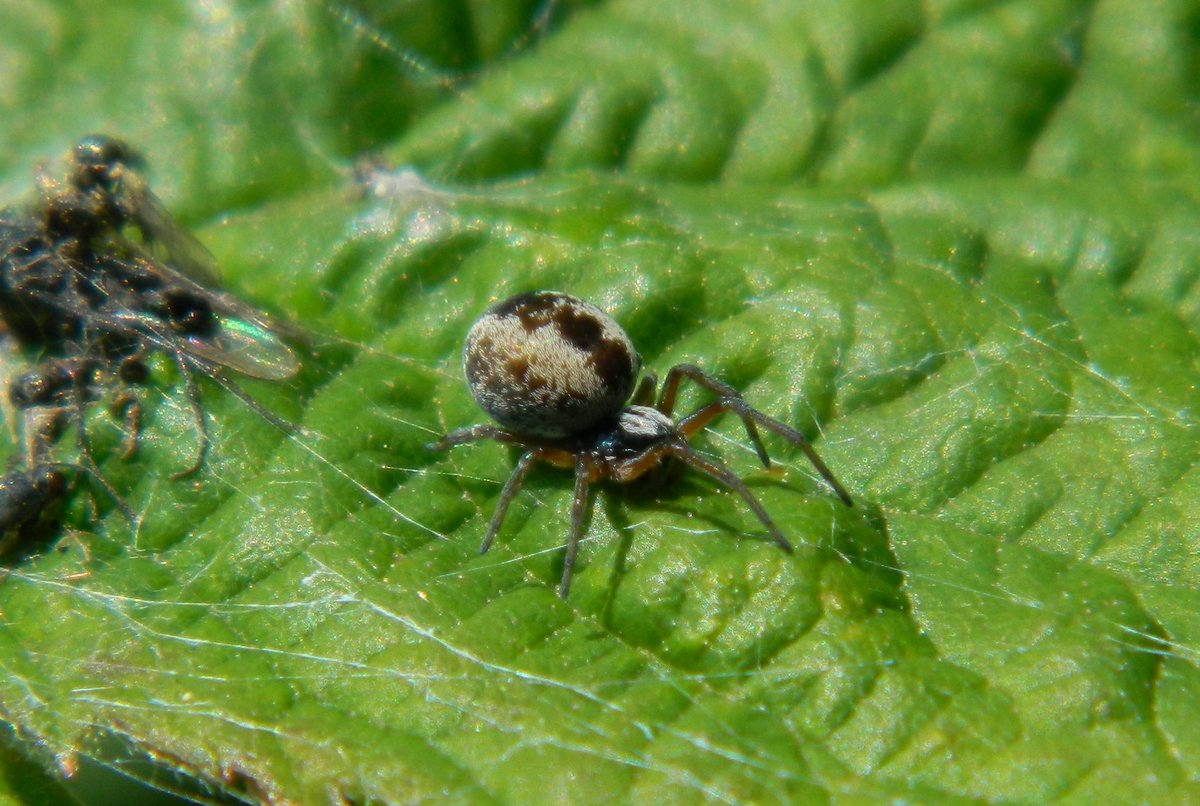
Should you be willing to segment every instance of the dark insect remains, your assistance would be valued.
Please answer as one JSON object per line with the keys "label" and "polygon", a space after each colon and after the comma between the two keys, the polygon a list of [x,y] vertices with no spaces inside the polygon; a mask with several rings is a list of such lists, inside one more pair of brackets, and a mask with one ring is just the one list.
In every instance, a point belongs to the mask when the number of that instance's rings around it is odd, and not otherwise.
{"label": "dark insect remains", "polygon": [[[532,467],[539,462],[574,470],[575,485],[570,532],[559,593],[566,598],[588,506],[588,485],[606,479],[629,483],[673,459],[708,476],[737,493],[785,552],[793,548],[743,481],[721,463],[710,460],[691,447],[688,440],[718,416],[729,412],[740,417],[763,466],[771,464],[758,432],[761,426],[799,447],[846,506],[853,506],[852,499],[800,432],[752,408],[736,389],[691,364],[676,365],[668,372],[656,402],[657,378],[649,371],[635,387],[642,363],[628,336],[612,318],[592,304],[563,293],[548,291],[517,295],[490,308],[471,327],[464,348],[464,374],[475,400],[500,426],[480,425],[452,432],[429,448],[440,451],[474,441],[493,440],[526,448],[503,489],[480,550],[486,553],[501,527],[507,511]],[[687,379],[717,395],[717,399],[679,420],[672,419],[679,387]]]}
{"label": "dark insect remains", "polygon": [[[181,371],[200,439],[195,458],[176,478],[194,473],[204,462],[209,443],[195,375],[213,378],[281,429],[290,426],[262,407],[224,373],[226,369],[251,377],[282,381],[293,376],[301,366],[295,353],[282,341],[278,324],[256,309],[218,289],[215,262],[206,248],[173,220],[145,182],[142,158],[123,142],[106,136],[89,136],[73,147],[59,176],[41,168],[35,176],[38,198],[29,208],[0,211],[0,316],[5,334],[38,362],[7,382],[8,416],[21,422],[25,447],[22,464],[0,480],[0,537],[9,537],[41,519],[43,509],[64,494],[63,470],[75,467],[86,472],[132,520],[132,513],[100,473],[92,457],[83,419],[88,407],[116,389],[112,403],[128,422],[127,456],[137,446],[140,406],[128,386],[146,381],[149,371],[144,359],[156,351],[169,357]],[[66,420],[76,425],[79,458],[76,466],[53,462],[49,449],[64,429]]]}

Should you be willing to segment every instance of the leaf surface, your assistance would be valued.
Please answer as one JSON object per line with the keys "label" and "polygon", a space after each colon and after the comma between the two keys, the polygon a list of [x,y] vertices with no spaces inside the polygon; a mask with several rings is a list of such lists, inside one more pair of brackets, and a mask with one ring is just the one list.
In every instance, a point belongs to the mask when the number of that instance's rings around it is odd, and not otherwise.
{"label": "leaf surface", "polygon": [[[121,420],[97,405],[87,427],[105,474],[142,516],[135,530],[80,478],[61,535],[11,566],[0,588],[0,713],[42,761],[83,759],[167,786],[274,802],[829,802],[903,798],[920,802],[1179,802],[1200,796],[1197,450],[1200,243],[1196,9],[1184,2],[615,2],[563,7],[545,31],[535,3],[150,4],[15,3],[0,10],[0,180],[13,201],[28,193],[33,167],[90,130],[117,133],[145,150],[159,194],[217,255],[231,291],[311,331],[302,373],[284,383],[236,379],[264,407],[300,427],[284,434],[216,382],[200,382],[213,453],[194,482],[169,479],[195,456],[196,435],[182,382],[163,357],[142,394],[146,430],[135,458],[120,459]],[[570,600],[555,597],[570,514],[570,474],[535,471],[488,555],[476,552],[515,455],[488,443],[434,455],[424,446],[449,430],[484,421],[462,382],[459,353],[469,323],[496,299],[536,289],[563,289],[611,311],[660,377],[677,362],[697,363],[741,389],[754,406],[804,432],[857,501],[845,509],[795,450],[768,436],[777,469],[761,470],[738,422],[719,422],[696,442],[742,475],[798,551],[781,553],[737,497],[696,475],[598,492]],[[0,794],[31,804],[39,778],[23,762],[0,759]],[[706,401],[697,389],[682,398],[684,412]],[[194,782],[164,783],[163,768]],[[9,347],[8,366],[31,361]]]}

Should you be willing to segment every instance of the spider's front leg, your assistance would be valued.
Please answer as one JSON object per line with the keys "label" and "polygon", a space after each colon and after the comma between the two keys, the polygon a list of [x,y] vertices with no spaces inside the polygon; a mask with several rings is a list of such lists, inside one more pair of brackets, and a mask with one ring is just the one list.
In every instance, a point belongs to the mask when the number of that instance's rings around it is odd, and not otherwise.
{"label": "spider's front leg", "polygon": [[782,422],[766,415],[751,406],[737,390],[692,365],[677,365],[668,374],[658,408],[669,416],[674,406],[679,383],[686,377],[721,395],[721,400],[705,406],[680,421],[677,427],[685,439],[702,430],[709,422],[726,412],[738,415],[742,420],[760,458],[765,466],[770,467],[769,459],[758,435],[756,424],[777,434],[800,448],[822,477],[847,506],[853,506],[853,499],[801,433]]}
{"label": "spider's front leg", "polygon": [[743,481],[722,464],[706,459],[688,445],[685,435],[680,432],[679,436],[651,446],[636,455],[622,461],[611,468],[611,475],[614,480],[625,483],[635,480],[651,470],[667,458],[673,458],[717,481],[738,494],[767,529],[778,546],[790,554],[794,550],[764,508]]}
{"label": "spider's front leg", "polygon": [[[723,400],[742,400],[741,394],[731,386],[694,365],[688,364],[680,364],[671,368],[664,381],[657,409],[669,417],[673,414],[679,387],[683,379],[687,378],[721,396]],[[748,437],[764,467],[770,468],[771,462],[753,421],[744,416],[742,418]],[[706,423],[721,412],[717,412],[708,417]]]}
{"label": "spider's front leg", "polygon": [[793,553],[793,546],[783,535],[765,509],[742,480],[723,465],[707,460],[683,441],[669,445],[672,455],[692,468],[709,476],[738,493],[760,521],[767,529],[778,546],[787,553]]}

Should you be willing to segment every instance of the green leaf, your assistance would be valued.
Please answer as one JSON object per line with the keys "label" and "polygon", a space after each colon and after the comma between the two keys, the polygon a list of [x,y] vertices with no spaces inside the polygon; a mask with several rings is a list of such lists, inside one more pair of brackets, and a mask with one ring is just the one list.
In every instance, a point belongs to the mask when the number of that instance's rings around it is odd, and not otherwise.
{"label": "green leaf", "polygon": [[[88,433],[104,474],[141,516],[135,528],[82,476],[69,499],[64,532],[11,562],[0,589],[0,715],[44,764],[104,766],[166,787],[275,802],[646,802],[973,801],[1183,802],[1200,797],[1198,365],[1200,325],[1200,120],[1196,117],[1199,12],[1188,2],[619,2],[559,7],[544,30],[538,2],[63,3],[9,3],[0,13],[0,172],[8,199],[28,196],[33,168],[91,130],[118,133],[146,152],[156,190],[219,258],[230,291],[310,330],[302,374],[282,384],[233,377],[262,407],[299,426],[285,434],[218,382],[199,381],[213,452],[194,480],[170,479],[194,459],[198,439],[182,378],[162,356],[140,395],[145,427],[136,456],[120,457],[124,423],[101,404],[89,412]],[[677,362],[695,362],[742,390],[752,404],[804,432],[857,501],[844,508],[798,452],[768,436],[777,469],[761,470],[738,422],[720,422],[695,441],[743,477],[798,551],[781,553],[739,498],[697,475],[599,490],[567,602],[555,596],[572,503],[570,473],[535,471],[486,556],[476,551],[516,455],[486,442],[435,455],[424,446],[449,430],[485,421],[460,378],[461,338],[482,309],[511,293],[551,288],[578,294],[613,313],[660,377]],[[8,373],[34,359],[6,347]],[[1,758],[5,783],[29,772]],[[688,390],[682,411],[707,400]],[[12,784],[14,802],[38,800]]]}

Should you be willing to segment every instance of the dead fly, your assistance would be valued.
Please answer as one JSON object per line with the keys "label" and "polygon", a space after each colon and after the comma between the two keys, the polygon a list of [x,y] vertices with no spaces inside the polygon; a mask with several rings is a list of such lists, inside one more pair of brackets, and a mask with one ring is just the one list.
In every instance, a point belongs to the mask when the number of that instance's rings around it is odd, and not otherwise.
{"label": "dead fly", "polygon": [[[217,289],[215,262],[206,248],[171,218],[145,182],[142,159],[120,140],[92,135],[71,149],[60,177],[40,169],[36,177],[38,198],[29,209],[0,211],[0,321],[22,349],[42,356],[42,362],[9,382],[8,401],[22,416],[26,432],[32,420],[72,418],[78,430],[80,465],[116,498],[91,459],[82,416],[104,390],[143,382],[149,373],[144,360],[154,351],[167,355],[181,371],[200,437],[196,459],[176,477],[194,473],[204,462],[209,442],[195,377],[197,373],[213,378],[273,424],[286,429],[289,425],[265,409],[224,374],[225,369],[258,379],[283,380],[294,376],[300,365],[297,355],[281,340],[276,323],[260,311]],[[53,464],[32,456],[31,440],[52,441],[56,429],[40,428],[35,438],[26,433],[25,469],[0,479],[0,533],[9,532],[21,513],[52,493],[53,485],[35,483]],[[138,427],[136,399],[123,394],[117,398],[129,417],[128,453],[136,446]]]}

